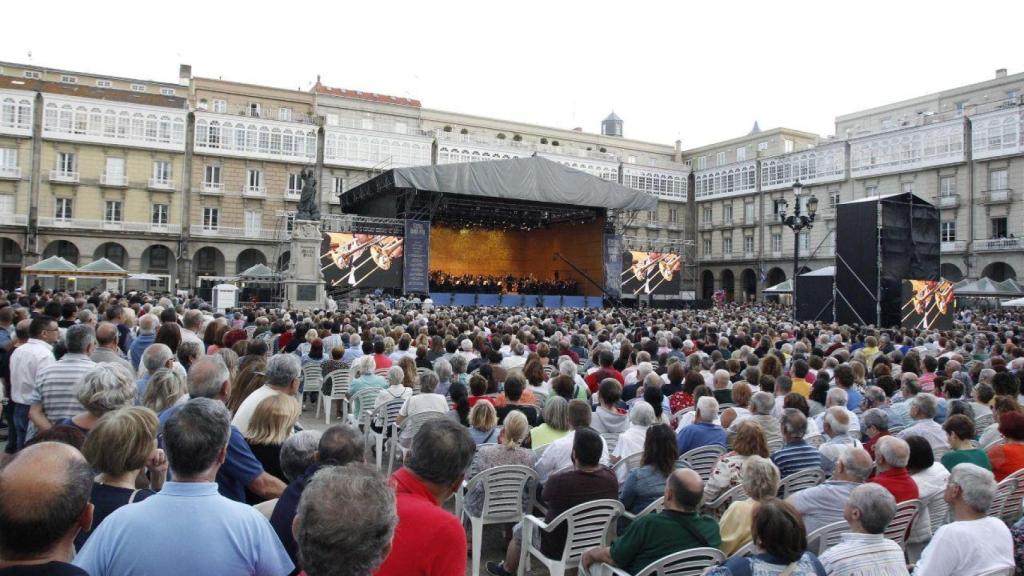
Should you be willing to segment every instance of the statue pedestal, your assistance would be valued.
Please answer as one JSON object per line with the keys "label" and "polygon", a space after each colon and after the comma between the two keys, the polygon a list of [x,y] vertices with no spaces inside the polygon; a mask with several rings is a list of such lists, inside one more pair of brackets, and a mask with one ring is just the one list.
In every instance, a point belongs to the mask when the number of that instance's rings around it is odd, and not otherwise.
{"label": "statue pedestal", "polygon": [[326,306],[325,289],[320,267],[320,252],[322,241],[322,234],[317,221],[303,220],[295,220],[293,227],[289,267],[284,281],[286,298],[290,306],[295,309],[322,309]]}

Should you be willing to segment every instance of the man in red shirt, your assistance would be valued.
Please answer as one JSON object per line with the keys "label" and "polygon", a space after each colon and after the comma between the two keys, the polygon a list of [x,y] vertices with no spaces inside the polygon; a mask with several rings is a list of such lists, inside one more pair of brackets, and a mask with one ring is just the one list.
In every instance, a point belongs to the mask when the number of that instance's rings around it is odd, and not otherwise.
{"label": "man in red shirt", "polygon": [[916,482],[909,474],[906,468],[910,455],[909,445],[902,439],[891,436],[884,436],[877,441],[874,449],[875,453],[876,475],[868,481],[879,484],[892,493],[897,503],[919,498],[919,492]]}
{"label": "man in red shirt", "polygon": [[389,555],[374,576],[448,576],[465,574],[467,543],[461,521],[440,506],[461,486],[465,473],[473,458],[476,446],[466,429],[453,420],[444,418],[427,421],[415,435],[410,456],[406,465],[392,476],[391,482],[395,489],[397,510],[399,520]]}
{"label": "man in red shirt", "polygon": [[613,353],[607,350],[602,350],[598,355],[599,369],[587,375],[585,381],[592,394],[598,390],[600,382],[607,378],[615,378],[620,384],[624,386],[624,378],[621,373],[612,366],[614,359]]}

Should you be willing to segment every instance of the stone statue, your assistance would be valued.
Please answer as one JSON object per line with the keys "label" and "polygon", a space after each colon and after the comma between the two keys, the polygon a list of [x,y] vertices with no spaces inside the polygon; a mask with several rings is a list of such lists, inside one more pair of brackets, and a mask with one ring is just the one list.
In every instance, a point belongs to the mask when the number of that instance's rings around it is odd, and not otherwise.
{"label": "stone statue", "polygon": [[299,174],[303,184],[298,208],[296,215],[296,220],[301,220],[320,221],[320,212],[317,197],[316,185],[317,181],[312,168],[306,168]]}

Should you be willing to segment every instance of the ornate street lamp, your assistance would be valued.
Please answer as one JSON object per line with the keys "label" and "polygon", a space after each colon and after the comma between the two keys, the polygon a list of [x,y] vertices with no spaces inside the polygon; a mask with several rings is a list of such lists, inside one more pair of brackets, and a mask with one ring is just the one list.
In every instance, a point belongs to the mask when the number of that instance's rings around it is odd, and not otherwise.
{"label": "ornate street lamp", "polygon": [[803,230],[812,228],[818,204],[817,198],[812,196],[807,199],[806,206],[806,214],[802,213],[801,200],[803,186],[798,180],[793,183],[794,203],[793,214],[787,214],[788,202],[783,198],[780,205],[779,214],[780,221],[794,232],[793,272],[791,282],[792,286],[793,316],[794,322],[796,318],[797,279],[799,263],[799,246],[800,234]]}

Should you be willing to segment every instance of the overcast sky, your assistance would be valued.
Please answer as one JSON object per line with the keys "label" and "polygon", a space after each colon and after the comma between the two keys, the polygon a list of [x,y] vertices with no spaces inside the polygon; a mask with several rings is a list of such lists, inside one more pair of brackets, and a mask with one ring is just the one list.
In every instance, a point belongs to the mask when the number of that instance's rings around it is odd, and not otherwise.
{"label": "overcast sky", "polygon": [[464,2],[395,0],[386,2],[172,2],[8,2],[1,13],[0,59],[36,65],[176,82],[179,63],[191,63],[195,75],[308,90],[319,73],[326,85],[419,98],[425,107],[595,132],[611,109],[624,119],[626,137],[668,144],[679,138],[688,149],[746,134],[756,119],[763,129],[781,126],[832,135],[834,116],[993,77],[995,68],[1024,71],[1019,24],[1024,16],[1024,2],[928,2],[859,0],[843,2],[646,2],[562,1]]}

